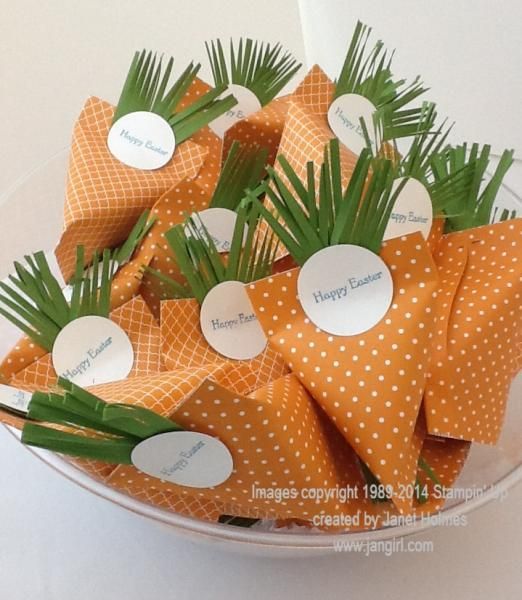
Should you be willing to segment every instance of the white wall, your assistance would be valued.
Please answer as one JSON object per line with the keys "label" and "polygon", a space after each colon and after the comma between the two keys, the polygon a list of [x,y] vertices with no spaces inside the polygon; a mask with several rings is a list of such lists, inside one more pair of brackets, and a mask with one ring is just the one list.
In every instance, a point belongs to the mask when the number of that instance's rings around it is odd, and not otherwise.
{"label": "white wall", "polygon": [[[307,64],[319,63],[333,79],[338,75],[357,19],[373,27],[374,39],[382,39],[388,48],[397,48],[394,64],[397,76],[412,78],[420,74],[430,89],[425,98],[438,102],[439,114],[455,122],[451,142],[458,143],[465,141],[491,144],[493,153],[499,154],[506,148],[514,148],[516,161],[506,176],[505,183],[522,197],[522,47],[520,29],[522,21],[522,4],[516,0],[471,0],[299,0]],[[522,203],[506,193],[499,203],[522,214]]]}
{"label": "white wall", "polygon": [[2,127],[2,142],[0,146],[0,192],[22,175],[68,144],[73,123],[87,97],[92,94],[116,102],[134,51],[144,47],[175,56],[179,70],[193,58],[206,63],[204,41],[211,38],[247,35],[269,41],[283,40],[301,61],[304,56],[297,3],[264,0],[254,14],[246,0],[211,0],[182,2],[178,0],[84,0],[77,1],[55,0],[0,0],[0,111]]}
{"label": "white wall", "polygon": [[440,113],[456,120],[455,139],[491,143],[496,151],[514,147],[522,157],[522,122],[521,116],[522,96],[522,45],[521,40],[522,4],[516,0],[459,0],[299,0],[302,15],[307,59],[309,63],[319,62],[334,77],[338,74],[357,18],[373,27],[375,39],[381,38],[387,47],[397,50],[394,63],[396,75],[411,77],[420,73],[431,89],[429,96],[440,105]]}

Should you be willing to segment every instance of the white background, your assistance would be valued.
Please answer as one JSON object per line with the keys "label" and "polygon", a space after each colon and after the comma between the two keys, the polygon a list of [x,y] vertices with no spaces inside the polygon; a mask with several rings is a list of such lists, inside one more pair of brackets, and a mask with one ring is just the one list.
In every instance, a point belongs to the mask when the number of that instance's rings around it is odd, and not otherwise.
{"label": "white background", "polygon": [[[522,486],[512,491],[505,503],[490,505],[471,515],[467,528],[439,529],[418,537],[435,541],[434,554],[361,557],[354,554],[295,560],[256,558],[186,541],[170,531],[112,505],[65,481],[22,449],[9,434],[0,429],[0,597],[12,600],[171,599],[306,599],[445,598],[518,600],[521,596],[520,550]],[[2,128],[0,151],[0,193],[8,189],[20,177],[67,144],[73,122],[85,98],[92,93],[115,102],[133,50],[146,46],[177,55],[179,68],[191,57],[204,58],[202,42],[210,37],[247,34],[272,40],[282,39],[299,56],[304,58],[297,3],[268,0],[258,3],[243,0],[184,2],[94,0],[77,2],[21,0],[15,3],[0,0],[0,109]],[[509,47],[505,65],[510,64],[499,90],[489,90],[487,71],[477,70],[465,85],[456,83],[449,93],[441,68],[425,57],[426,70],[437,84],[437,96],[450,114],[462,117],[464,135],[473,135],[473,120],[460,104],[469,86],[481,81],[491,109],[488,116],[492,123],[509,123],[498,128],[500,144],[520,144],[520,116],[521,95],[519,75],[521,65],[517,29],[521,24],[519,3],[468,3],[465,11],[448,0],[434,3],[402,1],[345,2],[301,0],[310,17],[305,23],[308,55],[312,58],[320,49],[326,63],[338,56],[339,24],[349,33],[357,14],[372,21],[381,36],[410,57],[426,34],[418,25],[429,14],[430,35],[447,32],[447,22],[458,54],[461,33],[466,37],[466,52],[480,62],[479,50],[487,48],[492,54]],[[404,9],[400,28],[392,18],[393,8]],[[337,11],[342,3],[352,13],[348,21]],[[522,177],[511,175],[512,186],[522,189]],[[498,94],[510,99],[512,110],[498,101]],[[481,31],[487,31],[486,42],[480,41]]]}

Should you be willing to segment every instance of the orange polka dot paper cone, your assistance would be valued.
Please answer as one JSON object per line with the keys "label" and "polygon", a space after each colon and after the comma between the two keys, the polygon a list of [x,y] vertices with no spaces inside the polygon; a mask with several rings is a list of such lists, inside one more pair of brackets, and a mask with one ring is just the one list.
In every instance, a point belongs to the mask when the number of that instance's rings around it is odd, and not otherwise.
{"label": "orange polka dot paper cone", "polygon": [[7,384],[15,375],[43,357],[47,354],[47,350],[34,343],[28,336],[23,336],[5,357],[0,365],[0,371],[3,381]]}
{"label": "orange polka dot paper cone", "polygon": [[438,246],[443,236],[445,221],[444,217],[438,216],[440,217],[435,217],[427,241],[429,247],[432,254],[436,253]]}
{"label": "orange polka dot paper cone", "polygon": [[522,238],[522,218],[448,234],[442,238],[435,257],[441,280],[437,309],[437,330],[431,371],[426,390],[425,401],[428,430],[433,434],[488,444],[495,444],[501,432],[510,385],[519,368],[517,363],[518,347],[522,334],[522,262],[521,258]]}
{"label": "orange polka dot paper cone", "polygon": [[426,516],[438,512],[444,507],[446,500],[450,495],[450,491],[456,483],[468,457],[471,447],[471,443],[454,439],[426,436],[423,443],[421,457],[437,477],[438,483],[434,482],[423,469],[419,466],[417,476],[421,492],[426,491],[427,498],[425,503],[414,505],[414,513]]}
{"label": "orange polka dot paper cone", "polygon": [[[134,363],[130,376],[138,376],[156,373],[161,370],[162,366],[160,347],[160,330],[153,316],[142,298],[136,297],[111,313],[111,320],[121,327],[128,336],[134,351]],[[56,384],[57,376],[53,366],[51,353],[47,353],[43,356],[21,370],[9,381],[10,385],[28,391],[44,391]]]}
{"label": "orange polka dot paper cone", "polygon": [[223,361],[234,364],[247,364],[255,374],[255,379],[253,387],[260,387],[286,374],[288,370],[283,358],[279,352],[269,346],[255,358],[248,360],[232,360],[221,355],[210,346],[202,334],[200,323],[200,306],[195,299],[165,300],[161,306],[161,326],[162,356],[166,369],[192,368],[200,366],[210,362],[219,362]]}
{"label": "orange polka dot paper cone", "polygon": [[[227,446],[233,457],[233,473],[224,483],[210,488],[200,488],[195,495],[193,489],[148,477],[133,467],[119,466],[111,476],[108,482],[131,494],[149,488],[169,494],[191,494],[208,501],[217,501],[234,506],[235,514],[259,518],[301,518],[310,521],[315,514],[332,514],[341,510],[353,510],[361,504],[356,500],[353,507],[342,507],[338,499],[320,501],[306,490],[332,490],[347,485],[347,472],[351,473],[351,481],[359,481],[360,473],[354,453],[341,437],[342,446],[333,442],[327,434],[321,412],[295,376],[287,375],[254,392],[247,397],[240,395],[213,381],[208,381],[177,407],[170,417],[185,429],[216,436]],[[293,489],[292,497],[280,495],[277,491]]]}
{"label": "orange polka dot paper cone", "polygon": [[84,245],[86,256],[90,256],[97,249],[115,246],[122,242],[143,211],[151,207],[158,198],[172,186],[186,177],[195,177],[200,169],[208,152],[206,148],[189,141],[184,142],[176,149],[173,159],[164,167],[156,170],[144,171],[126,166],[113,156],[107,146],[107,138],[114,113],[113,105],[93,97],[87,100],[74,128],[68,171],[64,215],[64,231],[56,251],[57,259],[66,280],[73,274],[77,245]]}
{"label": "orange polka dot paper cone", "polygon": [[[208,208],[212,196],[211,192],[192,180],[184,180],[172,188],[161,197],[152,209],[152,214],[156,219],[154,224],[146,239],[142,243],[143,252],[154,254],[149,266],[154,269],[181,283],[185,281],[173,256],[164,234],[175,225],[183,222],[189,214]],[[140,291],[155,316],[159,319],[160,313],[160,304],[164,294],[164,283],[155,277],[145,273]]]}
{"label": "orange polka dot paper cone", "polygon": [[[198,369],[188,369],[130,378],[123,381],[91,387],[90,391],[106,402],[136,405],[152,410],[163,416],[169,416],[177,405],[188,395],[192,393],[209,377],[238,392],[246,392],[252,385],[253,375],[246,365],[210,364]],[[170,497],[161,493],[152,493],[149,502],[166,508],[172,506],[178,513],[187,514],[186,505],[192,505],[197,514],[214,515],[216,505],[211,508],[211,502],[195,501],[188,496],[180,498]],[[100,480],[105,481],[117,467],[97,460],[82,459],[66,457],[64,458],[83,471]],[[141,494],[137,492],[136,497],[141,498]],[[78,429],[73,431],[78,434]]]}
{"label": "orange polka dot paper cone", "polygon": [[348,337],[329,335],[314,326],[306,316],[297,296],[298,268],[251,284],[247,289],[255,311],[272,347],[280,352],[291,369],[329,416],[360,457],[379,480],[393,490],[393,501],[401,511],[409,511],[411,502],[399,496],[399,486],[412,485],[415,479],[418,452],[411,442],[421,403],[428,369],[434,324],[434,296],[438,286],[437,272],[430,253],[420,233],[384,242],[381,257],[390,269],[394,287],[392,305],[382,320],[366,333]]}

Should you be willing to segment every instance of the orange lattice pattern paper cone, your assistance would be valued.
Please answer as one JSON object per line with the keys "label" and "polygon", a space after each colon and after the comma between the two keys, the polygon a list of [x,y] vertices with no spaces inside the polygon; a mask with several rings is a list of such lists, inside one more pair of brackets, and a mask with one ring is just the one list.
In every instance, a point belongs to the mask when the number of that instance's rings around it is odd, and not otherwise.
{"label": "orange lattice pattern paper cone", "polygon": [[[221,161],[223,150],[223,141],[211,130],[209,126],[205,126],[196,132],[191,136],[191,141],[207,149],[208,153],[205,159],[202,167],[198,172],[194,180],[199,186],[210,193],[214,190],[220,173]],[[188,107],[206,93],[212,90],[211,86],[200,79],[196,78],[190,87],[177,108],[178,111]]]}
{"label": "orange lattice pattern paper cone", "polygon": [[[163,359],[167,369],[175,369],[189,367],[196,367],[209,362],[231,361],[214,350],[205,339],[202,333],[200,325],[200,308],[198,302],[194,299],[183,299],[163,301],[161,309],[161,334]],[[268,346],[259,356],[247,361],[232,361],[234,363],[243,363],[248,364],[256,375],[255,387],[261,387],[289,372],[282,357],[276,350]]]}
{"label": "orange lattice pattern paper cone", "polygon": [[[335,137],[330,129],[324,116],[314,113],[302,104],[291,101],[289,105],[284,129],[279,148],[278,155],[284,156],[301,181],[306,183],[307,177],[307,162],[314,162],[314,168],[316,189],[319,189],[320,168],[324,160],[325,148],[331,139]],[[355,167],[358,157],[345,147],[341,145],[340,150],[342,185],[346,186]],[[275,163],[275,170],[286,185],[290,185],[278,162]],[[288,252],[284,246],[280,245],[277,250],[276,258],[279,260],[287,256]],[[264,203],[272,212],[276,212],[270,200],[267,196]],[[266,221],[262,220],[259,227],[262,233],[266,232],[268,228]]]}
{"label": "orange lattice pattern paper cone", "polygon": [[[315,66],[292,95],[285,98],[287,111],[285,116],[283,132],[280,138],[277,154],[286,159],[301,181],[305,184],[307,177],[307,162],[313,162],[315,167],[315,179],[316,189],[319,189],[320,168],[324,158],[325,147],[335,136],[328,123],[327,114],[333,95],[335,86],[319,67]],[[358,156],[342,143],[340,149],[342,181],[343,187],[348,184],[356,164]],[[438,217],[434,222],[428,241],[431,250],[434,251],[442,235],[444,220]],[[383,149],[388,158],[396,157],[393,147],[384,143]],[[288,186],[288,180],[276,159],[275,168],[277,173]],[[288,253],[284,247],[279,247],[277,256],[278,260]],[[271,203],[268,197],[265,201],[270,209]],[[264,220],[261,224],[262,229],[266,227]]]}
{"label": "orange lattice pattern paper cone", "polygon": [[[143,266],[148,265],[153,255],[146,249],[141,249],[130,262],[122,266],[115,276],[111,286],[111,310],[115,310],[129,301],[138,294],[143,277],[142,272]],[[36,344],[28,336],[23,336],[5,357],[0,364],[0,376],[7,382],[17,373],[46,355],[47,351]]]}
{"label": "orange lattice pattern paper cone", "polygon": [[[297,296],[298,268],[251,284],[247,289],[255,311],[271,345],[281,353],[292,371],[296,374],[378,479],[397,493],[399,486],[414,484],[419,449],[412,447],[412,438],[424,390],[434,325],[434,297],[438,283],[436,269],[428,249],[420,234],[391,240],[383,245],[381,256],[390,269],[394,285],[392,306],[380,323],[364,334],[347,337],[331,336],[316,328],[305,315]],[[401,511],[409,511],[410,503],[395,493],[392,499]]]}
{"label": "orange lattice pattern paper cone", "polygon": [[[164,233],[185,219],[187,215],[207,208],[209,204],[219,176],[223,146],[222,140],[207,126],[193,134],[190,140],[207,149],[207,155],[201,168],[194,179],[187,178],[178,183],[165,192],[153,206],[152,213],[155,218],[155,224],[142,246],[145,251],[154,255],[148,265],[177,281],[183,280],[164,237]],[[145,274],[140,291],[156,317],[159,318],[163,284],[155,278]],[[200,79],[196,78],[177,109],[182,109],[187,107],[212,88]]]}
{"label": "orange lattice pattern paper cone", "polygon": [[145,209],[150,208],[159,197],[172,186],[186,177],[195,177],[200,169],[208,152],[206,148],[189,141],[184,142],[176,149],[173,159],[163,168],[151,171],[145,171],[128,167],[112,156],[107,146],[107,138],[114,112],[114,106],[95,97],[88,99],[74,128],[68,171],[64,217],[65,228],[56,251],[57,259],[66,280],[73,274],[76,255],[76,247],[81,244],[85,246],[86,256],[90,256],[95,250],[116,246],[124,240],[134,224]]}
{"label": "orange lattice pattern paper cone", "polygon": [[501,432],[510,384],[518,371],[518,347],[522,334],[522,258],[522,218],[445,235],[440,243],[435,258],[440,273],[441,285],[437,305],[437,331],[431,372],[426,390],[425,401],[428,429],[433,434],[488,444],[495,444]]}
{"label": "orange lattice pattern paper cone", "polygon": [[[160,347],[160,330],[153,316],[141,297],[137,297],[111,313],[111,320],[121,327],[128,335],[134,350],[134,365],[130,376],[138,376],[156,373],[161,370],[162,365]],[[53,367],[51,354],[49,352],[17,373],[10,381],[12,386],[28,391],[43,391],[48,389],[56,383],[57,375]]]}
{"label": "orange lattice pattern paper cone", "polygon": [[[152,377],[141,377],[90,388],[92,392],[107,402],[126,403],[133,404],[147,408],[168,417],[183,400],[192,393],[208,378],[238,393],[245,393],[252,388],[254,381],[254,374],[245,364],[235,364],[213,363],[194,369],[184,369],[162,373]],[[193,493],[179,494],[165,489],[152,478],[144,477],[139,481],[133,480],[128,467],[109,465],[97,461],[73,460],[74,464],[91,475],[103,480],[113,487],[131,495],[137,499],[170,511],[212,521],[216,521],[220,515],[226,513],[227,509],[216,499],[195,497]]]}
{"label": "orange lattice pattern paper cone", "polygon": [[146,247],[141,247],[130,261],[122,266],[117,272],[111,285],[111,309],[114,310],[126,303],[139,294],[143,278],[143,268],[149,265],[153,257],[153,250]]}

